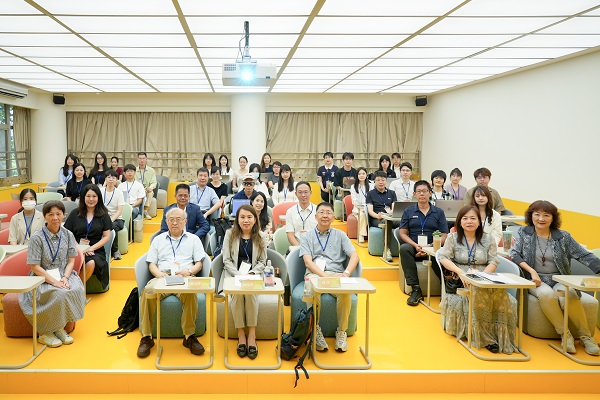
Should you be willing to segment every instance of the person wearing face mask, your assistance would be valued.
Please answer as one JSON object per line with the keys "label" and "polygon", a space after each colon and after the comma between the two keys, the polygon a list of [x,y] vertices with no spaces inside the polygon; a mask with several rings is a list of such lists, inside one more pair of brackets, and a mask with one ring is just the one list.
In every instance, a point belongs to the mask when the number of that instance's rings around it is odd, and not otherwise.
{"label": "person wearing face mask", "polygon": [[256,182],[255,190],[264,193],[267,197],[271,197],[269,192],[268,187],[265,183],[260,181],[261,166],[257,163],[254,163],[250,165],[249,169],[250,173],[254,178]]}
{"label": "person wearing face mask", "polygon": [[8,240],[10,245],[18,245],[27,244],[34,233],[42,229],[44,225],[44,219],[42,213],[36,210],[37,199],[36,192],[31,189],[23,189],[20,193],[19,197],[23,209],[12,217],[10,221],[9,232],[9,236]]}

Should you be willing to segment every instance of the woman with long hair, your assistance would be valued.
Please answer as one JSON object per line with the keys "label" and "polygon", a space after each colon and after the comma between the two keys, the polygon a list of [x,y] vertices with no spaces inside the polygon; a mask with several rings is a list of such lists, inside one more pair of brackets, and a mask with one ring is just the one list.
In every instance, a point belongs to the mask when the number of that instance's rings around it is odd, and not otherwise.
{"label": "woman with long hair", "polygon": [[501,215],[493,209],[493,202],[491,194],[489,190],[486,186],[476,186],[473,192],[470,205],[478,208],[484,232],[492,236],[496,244],[498,245],[502,237],[502,228]]}
{"label": "woman with long hair", "polygon": [[[222,291],[225,278],[243,274],[261,274],[265,267],[267,259],[267,249],[264,235],[260,230],[257,213],[251,205],[242,205],[236,214],[233,227],[226,232],[223,244],[223,260],[224,268],[219,285],[218,293]],[[248,295],[231,295],[230,300],[234,323],[238,334],[238,340],[237,353],[239,357],[247,356],[251,359],[255,359],[258,354],[258,348],[256,342],[256,328],[258,317],[258,300],[257,295],[252,294]],[[246,327],[248,328],[248,336],[245,332]]]}
{"label": "woman with long hair", "polygon": [[58,175],[58,181],[61,186],[65,186],[70,179],[72,178],[73,174],[73,168],[76,163],[79,162],[78,158],[74,154],[70,153],[65,157],[64,165],[60,169]]}
{"label": "woman with long hair", "polygon": [[368,234],[368,220],[366,214],[366,197],[368,192],[374,188],[374,184],[369,181],[367,171],[365,167],[359,167],[357,170],[357,177],[354,184],[351,188],[350,192],[353,206],[352,214],[358,219],[358,242],[363,243]]}
{"label": "woman with long hair", "polygon": [[102,201],[103,197],[98,185],[90,184],[83,188],[80,196],[78,210],[70,213],[64,226],[73,233],[77,243],[91,246],[85,251],[85,266],[87,279],[96,274],[104,289],[109,285],[109,273],[104,246],[110,239],[110,232],[112,229],[112,222],[107,209]]}
{"label": "woman with long hair", "polygon": [[239,169],[231,173],[232,182],[232,187],[234,188],[234,192],[237,190],[243,179],[242,177],[249,172],[248,165],[248,160],[246,156],[241,156],[238,161],[239,163]]}
{"label": "woman with long hair", "polygon": [[[464,206],[458,213],[455,225],[457,230],[449,234],[439,254],[440,263],[444,269],[444,283],[447,291],[441,303],[442,313],[445,317],[444,330],[460,339],[466,338],[468,329],[469,297],[456,294],[457,287],[468,287],[462,279],[462,274],[473,269],[487,273],[494,273],[498,264],[496,244],[491,236],[483,232],[481,217],[478,208],[474,206]],[[485,347],[491,352],[509,354],[516,350],[515,335],[517,320],[517,301],[503,289],[488,289],[473,287],[472,342],[475,348]]]}
{"label": "woman with long hair", "polygon": [[268,234],[272,233],[271,232],[272,226],[272,222],[271,218],[268,213],[267,198],[265,194],[261,192],[257,191],[250,197],[251,204],[254,208],[258,215],[258,220],[260,224],[260,230]]}
{"label": "woman with long hair", "polygon": [[284,164],[281,166],[281,170],[278,182],[273,191],[272,199],[274,205],[284,202],[296,202],[298,201],[297,197],[295,193],[295,186],[291,168],[288,164]]}
{"label": "woman with long hair", "polygon": [[219,156],[219,165],[220,171],[222,176],[225,175],[229,176],[231,170],[229,165],[229,161],[227,155],[223,154]]}
{"label": "woman with long hair", "polygon": [[205,153],[203,157],[203,167],[208,169],[210,172],[212,168],[216,166],[216,161],[214,155],[211,153]]}
{"label": "woman with long hair", "polygon": [[260,165],[260,172],[263,173],[272,173],[273,171],[271,163],[272,159],[270,153],[266,152],[262,155]]}
{"label": "woman with long hair", "polygon": [[9,236],[8,240],[10,245],[20,245],[28,243],[34,233],[42,229],[44,222],[43,214],[35,208],[37,204],[37,196],[35,191],[29,188],[21,190],[19,197],[22,206],[22,210],[13,216],[10,221],[9,230]]}
{"label": "woman with long hair", "polygon": [[117,172],[117,179],[118,183],[123,181],[123,176],[124,172],[123,168],[119,166],[119,158],[115,156],[111,156],[111,169]]}
{"label": "woman with long hair", "polygon": [[82,190],[89,184],[92,184],[91,180],[88,179],[86,173],[86,169],[83,164],[78,162],[73,167],[73,178],[67,182],[66,189],[66,194],[65,198],[74,201],[78,201]]}
{"label": "woman with long hair", "polygon": [[379,159],[379,171],[384,171],[382,172],[386,173],[387,178],[395,178],[397,177],[395,172],[391,166],[391,161],[389,156],[385,155],[381,155]]}
{"label": "woman with long hair", "polygon": [[104,185],[105,173],[108,168],[107,163],[107,158],[104,152],[98,152],[95,156],[95,160],[94,165],[89,174],[90,179],[94,184],[99,185]]}

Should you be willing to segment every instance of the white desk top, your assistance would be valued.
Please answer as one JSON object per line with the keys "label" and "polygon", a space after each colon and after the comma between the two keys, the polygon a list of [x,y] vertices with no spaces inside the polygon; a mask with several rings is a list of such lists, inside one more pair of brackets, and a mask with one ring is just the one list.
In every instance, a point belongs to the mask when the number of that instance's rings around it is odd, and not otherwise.
{"label": "white desk top", "polygon": [[45,282],[45,278],[40,276],[0,276],[0,292],[7,293],[18,293],[27,292],[39,286]]}
{"label": "white desk top", "polygon": [[276,294],[284,294],[284,287],[283,283],[281,279],[275,276],[275,285],[272,287],[265,287],[261,289],[244,289],[240,287],[235,286],[235,277],[229,277],[224,280],[223,290],[224,294]]}
{"label": "white desk top", "polygon": [[519,276],[511,273],[498,273],[498,275],[502,275],[515,281],[515,283],[496,283],[492,282],[482,279],[474,279],[466,276],[466,272],[460,275],[465,281],[474,286],[484,288],[535,288],[535,283]]}
{"label": "white desk top", "polygon": [[514,215],[502,215],[501,217],[501,221],[504,222],[524,222],[525,220],[524,216]]}
{"label": "white desk top", "polygon": [[6,218],[8,215],[9,214],[1,213],[0,214],[0,219]]}
{"label": "white desk top", "polygon": [[[25,250],[27,250],[28,246],[27,244],[22,244],[24,245],[0,245],[0,247],[5,249],[7,255],[11,255],[19,252]],[[80,250],[85,253],[90,246],[88,245],[82,245],[78,244],[77,247]]]}
{"label": "white desk top", "polygon": [[384,220],[389,221],[400,221],[401,219],[401,217],[394,217],[391,215],[387,214],[383,214],[382,217]]}
{"label": "white desk top", "polygon": [[164,278],[160,278],[153,288],[156,293],[207,293],[215,291],[215,283],[214,278],[203,278],[206,279],[210,279],[210,287],[191,286],[193,287],[188,286],[189,278],[185,278],[185,285],[174,285],[166,286]]}
{"label": "white desk top", "polygon": [[552,278],[555,281],[571,288],[578,289],[584,291],[600,291],[600,287],[592,287],[582,286],[583,278],[590,277],[598,278],[598,275],[553,275]]}
{"label": "white desk top", "polygon": [[358,277],[352,277],[348,279],[354,279],[356,283],[342,283],[341,287],[337,288],[327,287],[321,287],[318,285],[319,279],[318,277],[312,277],[311,282],[315,293],[326,293],[343,294],[352,293],[367,294],[371,294],[376,292],[376,287],[371,284],[366,278]]}
{"label": "white desk top", "polygon": [[428,255],[434,257],[435,257],[436,253],[434,250],[433,246],[424,246],[426,247],[422,247],[423,251],[424,252]]}

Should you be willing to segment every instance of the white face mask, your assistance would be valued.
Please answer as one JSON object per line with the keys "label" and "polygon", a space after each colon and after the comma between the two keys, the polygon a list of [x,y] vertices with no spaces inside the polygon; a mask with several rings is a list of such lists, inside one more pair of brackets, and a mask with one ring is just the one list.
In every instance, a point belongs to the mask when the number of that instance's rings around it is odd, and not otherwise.
{"label": "white face mask", "polygon": [[35,200],[24,200],[22,203],[22,207],[26,210],[30,210],[34,209],[37,204]]}
{"label": "white face mask", "polygon": [[252,173],[252,174],[255,180],[257,180],[259,178],[260,174],[256,172]]}

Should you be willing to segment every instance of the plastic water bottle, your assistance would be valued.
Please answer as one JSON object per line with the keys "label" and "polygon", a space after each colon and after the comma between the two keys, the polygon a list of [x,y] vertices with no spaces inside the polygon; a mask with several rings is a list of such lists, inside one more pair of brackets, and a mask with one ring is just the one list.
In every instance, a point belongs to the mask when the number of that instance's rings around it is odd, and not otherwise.
{"label": "plastic water bottle", "polygon": [[303,299],[305,302],[308,300],[304,300],[305,299],[310,299],[310,301],[312,301],[313,293],[312,283],[308,277],[305,277]]}
{"label": "plastic water bottle", "polygon": [[275,283],[274,280],[274,269],[271,264],[270,260],[267,261],[267,265],[265,268],[263,272],[264,283],[266,287],[273,287]]}

